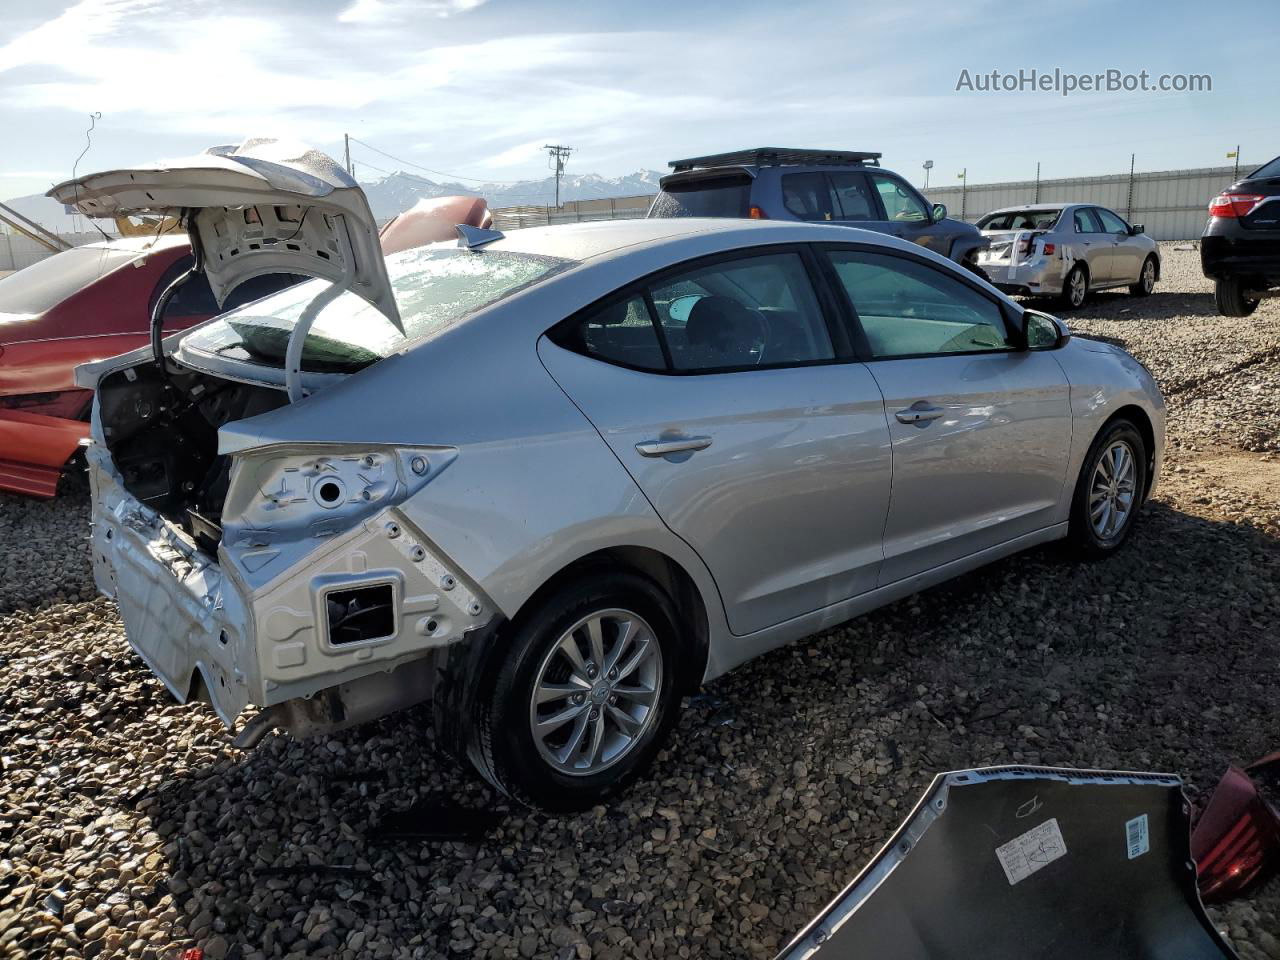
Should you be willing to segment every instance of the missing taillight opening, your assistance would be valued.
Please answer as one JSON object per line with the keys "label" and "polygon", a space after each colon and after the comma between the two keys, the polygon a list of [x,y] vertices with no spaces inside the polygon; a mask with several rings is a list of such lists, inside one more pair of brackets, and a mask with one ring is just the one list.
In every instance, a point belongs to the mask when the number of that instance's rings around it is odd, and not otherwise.
{"label": "missing taillight opening", "polygon": [[379,584],[332,591],[325,595],[329,643],[337,646],[390,638],[395,634],[394,600],[392,584]]}

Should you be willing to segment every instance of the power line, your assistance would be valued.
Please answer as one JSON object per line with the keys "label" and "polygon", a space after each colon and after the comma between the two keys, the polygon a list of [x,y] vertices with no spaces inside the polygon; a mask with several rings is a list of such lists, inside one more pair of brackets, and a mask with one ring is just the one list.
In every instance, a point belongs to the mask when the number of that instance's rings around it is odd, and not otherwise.
{"label": "power line", "polygon": [[349,137],[350,142],[359,144],[381,155],[397,162],[439,176],[448,177],[458,180],[467,180],[480,183],[509,184],[517,184],[527,182],[523,180],[508,181],[471,177],[435,170],[391,154],[354,137]]}

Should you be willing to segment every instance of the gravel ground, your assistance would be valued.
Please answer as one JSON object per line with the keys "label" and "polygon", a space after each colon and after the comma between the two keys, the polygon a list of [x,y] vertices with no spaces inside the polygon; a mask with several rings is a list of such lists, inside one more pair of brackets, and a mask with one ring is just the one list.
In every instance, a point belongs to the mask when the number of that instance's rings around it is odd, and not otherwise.
{"label": "gravel ground", "polygon": [[[1103,563],[1075,566],[1049,547],[1012,558],[755,661],[695,697],[651,775],[612,807],[569,818],[513,810],[483,843],[375,842],[370,829],[386,814],[444,794],[483,809],[498,805],[488,788],[435,753],[423,708],[333,738],[297,743],[275,735],[250,754],[238,753],[208,708],[176,706],[129,650],[111,603],[94,597],[85,550],[86,492],[78,479],[55,504],[0,496],[0,955],[160,957],[199,943],[208,957],[769,957],[871,857],[938,770],[1006,762],[1164,770],[1182,773],[1194,798],[1204,798],[1228,763],[1251,760],[1280,745],[1276,690],[1280,586],[1280,301],[1269,301],[1246,321],[1217,318],[1195,253],[1166,249],[1165,275],[1150,299],[1105,293],[1068,318],[1077,330],[1120,340],[1151,368],[1169,395],[1168,472],[1129,547]],[[1280,957],[1280,882],[1212,913],[1246,960]],[[307,866],[295,876],[273,876],[263,868]]]}

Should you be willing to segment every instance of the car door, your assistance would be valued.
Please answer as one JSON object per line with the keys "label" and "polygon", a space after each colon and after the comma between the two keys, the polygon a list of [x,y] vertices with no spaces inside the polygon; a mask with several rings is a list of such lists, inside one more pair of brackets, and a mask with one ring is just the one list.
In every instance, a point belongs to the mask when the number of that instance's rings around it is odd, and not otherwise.
{"label": "car door", "polygon": [[669,528],[697,550],[717,582],[732,632],[744,635],[868,591],[877,585],[890,481],[890,441],[879,390],[866,366],[854,361],[812,281],[813,254],[799,249],[770,249],[690,264],[628,289],[560,326],[540,342],[539,352],[549,372],[594,425]]}
{"label": "car door", "polygon": [[1112,237],[1112,246],[1110,268],[1110,282],[1137,283],[1140,274],[1145,252],[1137,237],[1131,236],[1128,224],[1115,213],[1105,208],[1097,207],[1094,211],[1099,220],[1102,229]]}
{"label": "car door", "polygon": [[863,249],[837,248],[827,250],[837,287],[846,295],[854,323],[856,340],[882,393],[893,449],[892,494],[885,530],[880,585],[892,583],[1050,526],[1063,493],[1072,431],[1068,380],[1050,353],[1016,349],[1005,316],[1006,305],[956,272],[910,256]]}
{"label": "car door", "polygon": [[1095,287],[1109,282],[1111,278],[1114,241],[1112,237],[1104,232],[1093,208],[1077,207],[1073,213],[1073,220],[1075,245],[1082,251],[1084,259],[1089,269],[1090,285]]}

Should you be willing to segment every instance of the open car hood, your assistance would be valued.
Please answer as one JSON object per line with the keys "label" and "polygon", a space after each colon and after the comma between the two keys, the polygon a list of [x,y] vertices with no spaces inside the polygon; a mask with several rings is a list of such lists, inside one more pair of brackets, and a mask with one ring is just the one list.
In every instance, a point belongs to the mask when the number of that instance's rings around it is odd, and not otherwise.
{"label": "open car hood", "polygon": [[1205,916],[1197,891],[1195,866],[1190,855],[1189,807],[1177,777],[1148,773],[1125,773],[1030,767],[999,767],[939,774],[903,824],[860,875],[779,954],[778,960],[974,960],[1169,960],[1229,960],[1236,956]]}
{"label": "open car hood", "polygon": [[402,327],[371,210],[362,189],[334,159],[318,151],[272,139],[249,139],[237,146],[214,146],[201,155],[151,166],[94,173],[54,186],[47,195],[91,217],[113,217],[130,214],[188,215],[188,229],[215,297],[221,306],[234,287],[254,277],[275,273],[303,274],[341,284],[379,309],[398,329]]}

